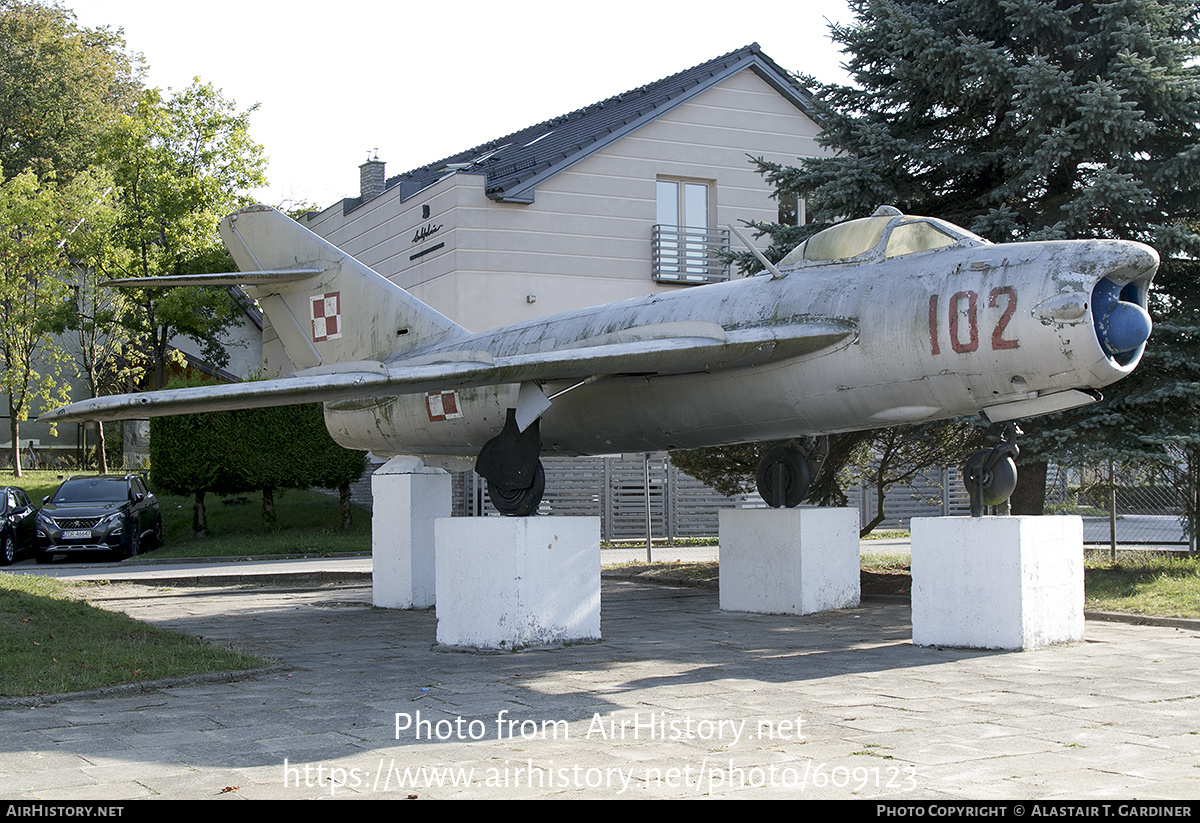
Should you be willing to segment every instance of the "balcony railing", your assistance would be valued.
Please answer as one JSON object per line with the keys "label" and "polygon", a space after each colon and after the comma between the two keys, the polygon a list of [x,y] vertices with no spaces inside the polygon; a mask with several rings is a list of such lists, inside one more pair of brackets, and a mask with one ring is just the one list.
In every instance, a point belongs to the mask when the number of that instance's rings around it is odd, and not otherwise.
{"label": "balcony railing", "polygon": [[728,258],[722,255],[729,253],[730,243],[728,230],[685,227],[662,225],[654,225],[652,232],[652,276],[655,281],[699,284],[729,280]]}

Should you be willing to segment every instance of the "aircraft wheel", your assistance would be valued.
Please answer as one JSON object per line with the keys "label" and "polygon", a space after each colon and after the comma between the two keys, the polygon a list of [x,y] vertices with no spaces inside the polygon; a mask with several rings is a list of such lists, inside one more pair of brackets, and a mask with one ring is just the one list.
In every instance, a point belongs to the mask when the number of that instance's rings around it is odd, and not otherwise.
{"label": "aircraft wheel", "polygon": [[796,448],[785,446],[777,446],[768,450],[760,460],[756,476],[758,490],[764,501],[770,506],[776,508],[797,506],[807,495],[811,480],[811,475],[805,455]]}
{"label": "aircraft wheel", "polygon": [[524,489],[503,489],[488,481],[488,494],[493,505],[502,515],[523,517],[535,514],[543,496],[545,487],[545,471],[540,459],[536,465],[531,486]]}
{"label": "aircraft wheel", "polygon": [[963,477],[969,493],[974,495],[979,483],[979,474],[983,473],[983,485],[982,506],[993,506],[1002,504],[1012,495],[1017,482],[1017,470],[1013,459],[1007,456],[993,465],[990,471],[984,470],[983,466],[991,451],[985,449],[977,452],[966,461],[963,471]]}

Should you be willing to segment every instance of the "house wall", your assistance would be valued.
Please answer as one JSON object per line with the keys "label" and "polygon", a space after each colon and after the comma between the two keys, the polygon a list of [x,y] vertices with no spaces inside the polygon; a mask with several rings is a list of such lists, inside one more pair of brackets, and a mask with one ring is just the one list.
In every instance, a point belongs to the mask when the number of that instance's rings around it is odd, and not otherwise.
{"label": "house wall", "polygon": [[[261,371],[262,353],[262,334],[256,324],[247,315],[241,314],[237,321],[230,325],[223,334],[222,341],[228,356],[228,362],[220,368],[240,379],[244,380]],[[203,360],[203,349],[194,339],[179,334],[170,340],[171,346]]]}
{"label": "house wall", "polygon": [[708,181],[715,187],[710,195],[710,227],[746,220],[775,221],[778,208],[764,179],[754,171],[747,154],[785,163],[824,153],[816,143],[817,125],[748,68],[666,113],[538,185],[533,204],[498,203],[486,198],[482,174],[454,173],[404,202],[397,186],[343,216],[340,203],[311,219],[306,225],[473,332],[566,310],[682,287],[651,280],[651,231],[656,219],[655,183],[660,178]]}

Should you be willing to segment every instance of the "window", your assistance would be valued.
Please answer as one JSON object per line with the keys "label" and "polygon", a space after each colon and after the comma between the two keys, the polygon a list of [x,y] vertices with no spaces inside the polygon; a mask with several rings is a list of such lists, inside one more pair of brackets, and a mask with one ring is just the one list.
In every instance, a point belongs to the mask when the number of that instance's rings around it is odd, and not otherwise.
{"label": "window", "polygon": [[890,258],[918,252],[936,249],[954,245],[957,239],[926,221],[904,222],[893,229],[886,246],[885,257]]}
{"label": "window", "polygon": [[713,183],[706,181],[659,179],[656,183],[656,223],[652,231],[653,278],[664,282],[703,283],[728,279],[727,263],[720,253],[729,250],[728,231],[714,229],[711,224]]}
{"label": "window", "polygon": [[781,225],[788,226],[797,226],[806,225],[806,200],[793,193],[781,192],[777,194],[778,208],[777,222]]}

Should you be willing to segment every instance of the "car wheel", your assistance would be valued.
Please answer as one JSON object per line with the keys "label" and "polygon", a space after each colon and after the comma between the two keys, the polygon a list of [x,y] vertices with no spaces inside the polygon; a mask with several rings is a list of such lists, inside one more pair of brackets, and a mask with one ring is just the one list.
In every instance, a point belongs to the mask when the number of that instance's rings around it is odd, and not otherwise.
{"label": "car wheel", "polygon": [[130,542],[128,548],[128,552],[125,556],[128,558],[135,557],[140,553],[141,535],[140,528],[140,524],[135,521],[130,536]]}
{"label": "car wheel", "polygon": [[155,528],[155,549],[163,548],[164,542],[163,526],[161,518],[157,522]]}
{"label": "car wheel", "polygon": [[54,556],[52,552],[46,551],[44,552],[38,552],[35,556],[35,562],[38,564],[48,564],[52,562]]}
{"label": "car wheel", "polygon": [[8,566],[14,561],[16,550],[14,541],[9,534],[5,534],[0,537],[0,566]]}

